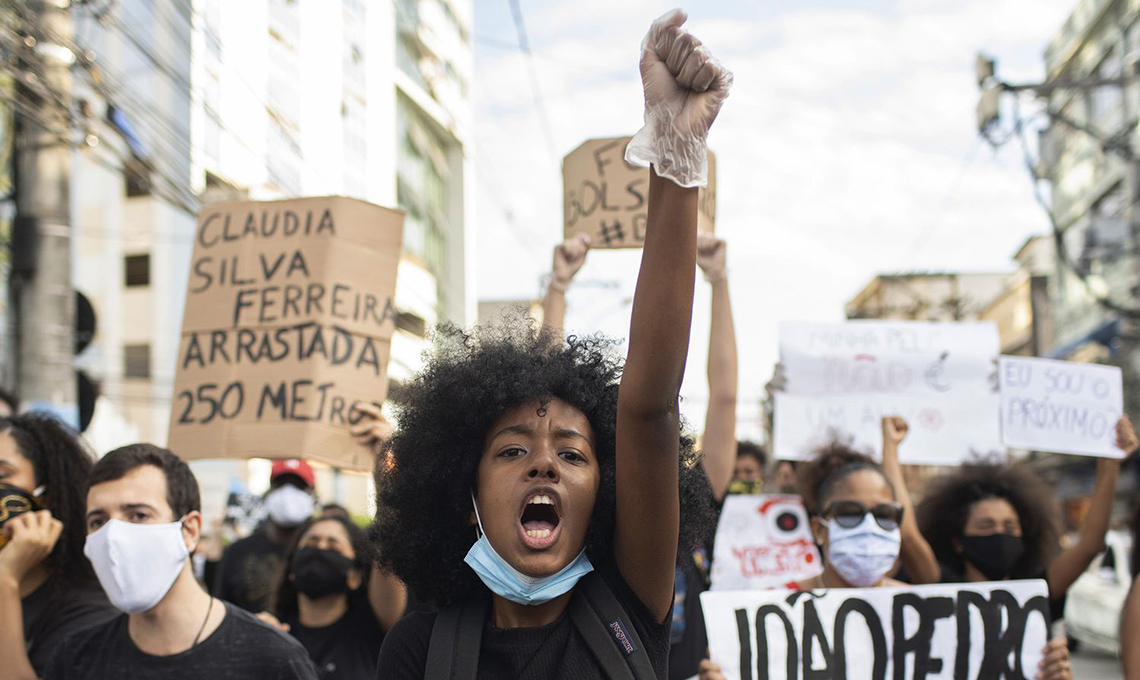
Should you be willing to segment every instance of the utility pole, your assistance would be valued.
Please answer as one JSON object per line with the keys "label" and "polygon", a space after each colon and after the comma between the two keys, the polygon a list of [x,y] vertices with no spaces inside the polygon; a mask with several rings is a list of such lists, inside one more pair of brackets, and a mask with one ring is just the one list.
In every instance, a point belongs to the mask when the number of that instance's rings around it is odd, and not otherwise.
{"label": "utility pole", "polygon": [[14,255],[14,271],[12,289],[15,306],[17,346],[14,351],[16,388],[22,400],[33,407],[47,407],[72,423],[77,423],[77,388],[73,365],[75,296],[72,289],[70,204],[71,146],[71,67],[76,57],[69,47],[74,32],[68,0],[28,0],[27,5],[35,22],[30,32],[36,44],[30,45],[42,68],[40,88],[22,86],[34,106],[18,116],[16,167],[16,192],[17,232],[23,246]]}

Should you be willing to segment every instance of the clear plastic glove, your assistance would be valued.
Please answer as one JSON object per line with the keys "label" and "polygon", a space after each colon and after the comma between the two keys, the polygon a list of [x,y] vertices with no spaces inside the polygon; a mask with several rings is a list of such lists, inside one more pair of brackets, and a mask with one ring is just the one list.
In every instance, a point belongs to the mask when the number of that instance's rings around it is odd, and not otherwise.
{"label": "clear plastic glove", "polygon": [[707,233],[698,233],[697,240],[697,263],[709,283],[716,283],[725,279],[727,274],[726,261],[726,245],[724,240]]}
{"label": "clear plastic glove", "polygon": [[628,163],[644,167],[652,164],[659,176],[669,178],[682,187],[702,187],[707,185],[707,134],[729,92],[733,75],[717,62],[699,40],[680,27],[688,17],[682,9],[676,9],[659,18],[653,23],[642,43],[640,66],[645,100],[645,124],[627,146],[625,157]]}

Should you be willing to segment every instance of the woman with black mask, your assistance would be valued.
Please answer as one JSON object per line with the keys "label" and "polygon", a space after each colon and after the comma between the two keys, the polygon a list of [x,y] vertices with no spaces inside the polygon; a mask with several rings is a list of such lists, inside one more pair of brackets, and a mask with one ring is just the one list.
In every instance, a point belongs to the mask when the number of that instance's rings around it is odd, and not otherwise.
{"label": "woman with black mask", "polygon": [[326,516],[310,520],[298,530],[298,537],[286,556],[286,571],[276,593],[276,619],[264,613],[261,618],[291,633],[308,651],[322,680],[373,678],[376,672],[376,663],[384,635],[403,614],[406,604],[406,591],[399,581],[376,570],[370,564],[366,533],[349,520],[339,516]]}

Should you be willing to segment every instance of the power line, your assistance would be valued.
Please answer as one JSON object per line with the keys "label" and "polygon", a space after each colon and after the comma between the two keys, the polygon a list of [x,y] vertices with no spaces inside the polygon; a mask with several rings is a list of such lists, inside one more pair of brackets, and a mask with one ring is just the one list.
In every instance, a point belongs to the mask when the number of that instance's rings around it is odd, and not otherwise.
{"label": "power line", "polygon": [[530,47],[521,7],[519,0],[508,0],[510,5],[515,26],[518,34],[519,48],[526,57],[534,103],[552,162],[558,167],[560,162],[546,110],[536,68],[534,56]]}
{"label": "power line", "polygon": [[948,190],[927,226],[916,238],[907,257],[907,261],[912,260],[942,223],[946,211],[950,206],[973,163],[982,145],[981,137],[976,137],[972,146],[962,161],[958,173],[949,186]]}

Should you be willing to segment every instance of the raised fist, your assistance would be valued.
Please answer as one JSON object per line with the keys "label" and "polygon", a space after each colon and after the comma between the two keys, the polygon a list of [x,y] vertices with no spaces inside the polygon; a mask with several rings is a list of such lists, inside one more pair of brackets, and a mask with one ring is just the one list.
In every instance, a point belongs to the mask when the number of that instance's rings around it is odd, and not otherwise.
{"label": "raised fist", "polygon": [[733,76],[717,62],[699,40],[682,28],[687,16],[683,10],[676,9],[656,19],[643,41],[640,65],[645,102],[645,127],[635,136],[627,150],[627,160],[643,165],[652,163],[660,176],[671,178],[684,187],[704,186],[707,182],[707,134],[728,94]]}
{"label": "raised fist", "polygon": [[724,279],[726,275],[726,245],[724,240],[710,234],[702,232],[697,235],[697,263],[707,280],[711,283],[715,283]]}
{"label": "raised fist", "polygon": [[552,280],[560,289],[564,290],[584,264],[590,245],[590,237],[585,234],[578,234],[555,247],[553,257]]}
{"label": "raised fist", "polygon": [[906,437],[909,431],[909,427],[905,419],[895,416],[887,416],[882,418],[882,431],[884,444],[898,446]]}

